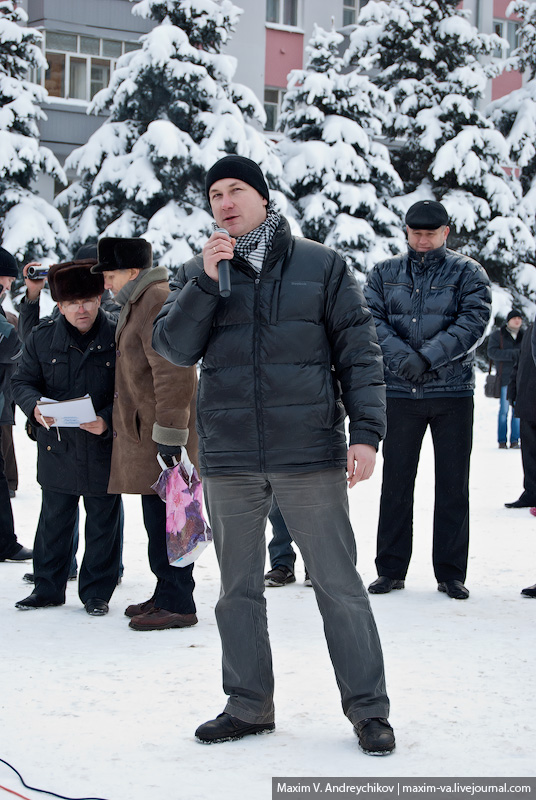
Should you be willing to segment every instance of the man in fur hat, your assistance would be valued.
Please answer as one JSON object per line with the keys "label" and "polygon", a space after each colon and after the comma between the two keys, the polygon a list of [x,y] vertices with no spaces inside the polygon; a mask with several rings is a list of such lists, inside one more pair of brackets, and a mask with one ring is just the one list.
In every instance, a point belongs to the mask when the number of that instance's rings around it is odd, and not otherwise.
{"label": "man in fur hat", "polygon": [[[38,480],[42,488],[42,505],[34,547],[34,590],[30,596],[15,604],[22,610],[63,605],[69,572],[74,525],[80,497],[84,498],[86,514],[85,551],[79,575],[79,595],[88,614],[99,616],[108,613],[108,603],[118,582],[120,554],[120,494],[107,494],[112,446],[111,418],[114,388],[115,348],[115,323],[99,309],[103,287],[102,276],[91,273],[94,260],[59,263],[51,267],[48,278],[52,298],[57,302],[59,314],[45,319],[29,334],[18,370],[13,380],[14,399],[35,427],[38,447]],[[42,417],[37,404],[42,396],[60,401],[80,397],[90,394],[96,414],[96,421],[81,424],[78,428],[54,428],[54,417]]]}
{"label": "man in fur hat", "polygon": [[105,236],[98,243],[98,262],[91,271],[103,275],[105,288],[110,290],[121,308],[116,333],[117,354],[115,396],[113,411],[113,449],[109,491],[141,495],[143,515],[149,543],[148,551],[150,567],[157,579],[155,591],[148,600],[128,606],[124,613],[130,618],[129,628],[140,631],[188,627],[197,624],[196,609],[193,597],[193,565],[181,568],[170,566],[167,555],[165,505],[151,487],[157,481],[161,468],[157,460],[158,452],[165,458],[176,456],[179,460],[182,447],[187,445],[192,462],[197,463],[197,437],[194,427],[196,374],[194,366],[187,370],[175,367],[155,352],[151,344],[153,322],[169,293],[167,270],[163,267],[153,267],[151,244],[143,239],[126,239]]}

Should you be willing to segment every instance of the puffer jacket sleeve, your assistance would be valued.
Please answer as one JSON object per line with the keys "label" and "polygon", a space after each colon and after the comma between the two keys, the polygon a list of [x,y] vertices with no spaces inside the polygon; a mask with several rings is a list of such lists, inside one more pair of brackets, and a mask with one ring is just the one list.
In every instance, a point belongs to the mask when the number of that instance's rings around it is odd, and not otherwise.
{"label": "puffer jacket sleeve", "polygon": [[369,274],[364,290],[365,299],[373,315],[377,333],[385,364],[392,372],[396,373],[401,361],[407,356],[414,352],[413,348],[403,339],[399,335],[390,323],[386,310],[383,283],[383,271],[384,261],[375,267]]}
{"label": "puffer jacket sleeve", "polygon": [[326,328],[330,343],[335,374],[341,388],[344,407],[349,417],[350,444],[368,444],[377,448],[380,440],[384,437],[386,428],[385,411],[385,385],[383,379],[383,361],[373,317],[366,303],[361,289],[342,259],[335,254],[332,273],[327,285]]}
{"label": "puffer jacket sleeve", "polygon": [[156,352],[175,365],[184,367],[195,365],[204,354],[212,331],[212,322],[219,300],[218,284],[207,276],[199,267],[198,261],[193,265],[194,277],[189,278],[185,268],[182,268],[174,284],[177,288],[171,293],[154,322],[152,345]]}
{"label": "puffer jacket sleeve", "polygon": [[491,313],[491,291],[489,278],[483,268],[472,260],[468,260],[460,286],[457,319],[445,329],[440,331],[420,346],[420,353],[430,362],[432,370],[463,357],[478,346],[483,339]]}
{"label": "puffer jacket sleeve", "polygon": [[150,366],[155,400],[155,421],[153,425],[152,438],[157,443],[181,446],[186,444],[188,437],[188,425],[190,413],[190,403],[195,390],[196,380],[195,371],[190,369],[183,369],[179,370],[154,350],[152,345],[153,321],[163,305],[159,303],[148,308],[140,329],[140,337],[145,356]]}

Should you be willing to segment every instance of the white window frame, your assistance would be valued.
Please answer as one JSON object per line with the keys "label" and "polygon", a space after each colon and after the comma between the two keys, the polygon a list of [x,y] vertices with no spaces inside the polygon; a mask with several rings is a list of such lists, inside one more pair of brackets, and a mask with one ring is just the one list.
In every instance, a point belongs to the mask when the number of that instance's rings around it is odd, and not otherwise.
{"label": "white window frame", "polygon": [[[265,127],[265,132],[270,133],[277,133],[277,126],[281,112],[281,108],[286,91],[286,89],[280,87],[268,86],[268,85],[264,87],[264,107],[266,111],[266,105],[269,105],[276,108],[275,126],[273,129]],[[267,91],[277,92],[277,104],[271,101],[267,101],[265,95]]]}
{"label": "white window frame", "polygon": [[[43,51],[46,58],[47,53],[64,56],[65,61],[64,84],[64,91],[63,96],[55,95],[49,95],[51,101],[62,100],[67,100],[74,103],[83,103],[87,105],[91,100],[91,75],[92,61],[108,62],[110,73],[110,80],[116,67],[117,61],[120,56],[114,57],[103,55],[104,41],[112,41],[121,43],[121,55],[130,51],[131,41],[120,40],[107,37],[94,37],[87,34],[83,34],[61,31],[43,30]],[[70,84],[71,58],[86,62],[86,85],[85,98],[75,98],[70,96]],[[60,33],[76,36],[76,50],[63,50],[47,44],[47,36],[51,33]],[[81,51],[80,37],[95,39],[99,43],[98,53],[90,54]],[[34,81],[45,87],[45,70],[40,70],[34,77]]]}
{"label": "white window frame", "polygon": [[[519,46],[519,41],[517,33],[521,23],[515,21],[497,18],[493,18],[493,32],[496,33],[509,42],[511,48],[507,49],[502,47],[496,49],[494,55],[500,58],[505,58],[511,55],[513,51]],[[498,29],[500,26],[500,33]]]}
{"label": "white window frame", "polygon": [[303,0],[296,0],[296,24],[292,25],[283,22],[284,16],[284,4],[287,0],[275,0],[278,4],[278,21],[268,21],[267,16],[267,6],[268,0],[264,0],[266,4],[265,9],[265,16],[266,26],[271,28],[288,30],[301,32],[302,24],[303,4]]}

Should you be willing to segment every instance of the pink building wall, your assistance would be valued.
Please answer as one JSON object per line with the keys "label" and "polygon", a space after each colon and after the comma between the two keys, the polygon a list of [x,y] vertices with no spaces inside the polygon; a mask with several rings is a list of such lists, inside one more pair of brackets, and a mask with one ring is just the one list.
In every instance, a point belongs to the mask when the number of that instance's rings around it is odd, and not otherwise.
{"label": "pink building wall", "polygon": [[[495,100],[521,87],[522,85],[522,75],[517,71],[504,72],[496,78],[492,80],[491,99]],[[494,0],[493,7],[493,14],[494,18],[512,21],[519,20],[517,15],[506,16],[506,11],[511,0]]]}
{"label": "pink building wall", "polygon": [[266,28],[265,73],[265,85],[280,88],[286,88],[288,73],[293,69],[299,69],[303,68],[304,34],[282,30]]}

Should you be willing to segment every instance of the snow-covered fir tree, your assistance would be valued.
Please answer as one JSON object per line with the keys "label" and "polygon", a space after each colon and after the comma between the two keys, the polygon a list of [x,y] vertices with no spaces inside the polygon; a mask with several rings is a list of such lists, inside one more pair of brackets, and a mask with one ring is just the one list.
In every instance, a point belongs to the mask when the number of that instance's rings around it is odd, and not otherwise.
{"label": "snow-covered fir tree", "polygon": [[450,245],[482,261],[494,280],[507,285],[513,283],[513,268],[534,253],[534,238],[519,212],[521,188],[514,174],[507,144],[502,134],[478,108],[488,77],[502,69],[497,60],[491,57],[483,64],[479,59],[505,43],[497,36],[480,34],[468,19],[469,12],[459,8],[458,0],[369,0],[360,13],[358,24],[351,35],[347,58],[349,63],[374,72],[374,83],[393,94],[396,109],[386,129],[393,142],[393,162],[404,181],[406,193],[418,191],[414,197],[432,197],[444,203],[452,220]]}
{"label": "snow-covered fir tree", "polygon": [[519,45],[509,59],[510,66],[526,74],[528,80],[522,88],[516,90],[494,102],[488,108],[489,116],[506,138],[512,159],[520,170],[520,178],[524,194],[522,205],[526,220],[533,227],[533,231],[536,235],[536,5],[525,0],[516,0],[507,7],[508,15],[515,14],[522,19],[518,32]]}
{"label": "snow-covered fir tree", "polygon": [[[134,5],[133,12],[159,23],[140,40],[142,47],[120,58],[109,86],[95,96],[90,111],[110,114],[108,118],[84,145],[70,155],[66,165],[77,170],[80,179],[60,195],[60,202],[71,201],[72,247],[94,240],[100,235],[131,237],[142,236],[152,243],[156,259],[172,271],[199,250],[211,231],[211,219],[203,190],[206,172],[217,159],[231,152],[251,158],[259,163],[272,187],[279,188],[282,168],[271,143],[262,132],[264,111],[252,91],[232,82],[237,60],[220,52],[238,22],[240,10],[228,0],[142,0]],[[275,197],[285,211],[285,196],[276,192]]]}
{"label": "snow-covered fir tree", "polygon": [[13,0],[1,0],[0,5],[0,243],[21,262],[32,260],[56,261],[66,253],[67,231],[64,221],[59,211],[36,193],[35,183],[41,173],[47,174],[66,184],[65,174],[50,149],[40,146],[37,120],[45,116],[39,105],[46,102],[47,94],[45,90],[29,80],[29,69],[34,68],[46,69],[46,62],[40,48],[41,35],[36,29],[24,27],[28,16]]}
{"label": "snow-covered fir tree", "polygon": [[382,90],[374,86],[366,75],[360,75],[353,71],[347,74],[341,72],[343,63],[338,51],[344,38],[334,31],[328,32],[316,25],[307,49],[305,70],[293,70],[289,77],[288,89],[283,103],[280,126],[286,137],[280,144],[286,179],[293,191],[304,235],[336,249],[350,265],[364,273],[380,260],[400,251],[403,246],[402,218],[390,199],[402,191],[402,182],[391,164],[388,149],[376,139],[381,136],[384,111],[389,108],[390,99]]}

